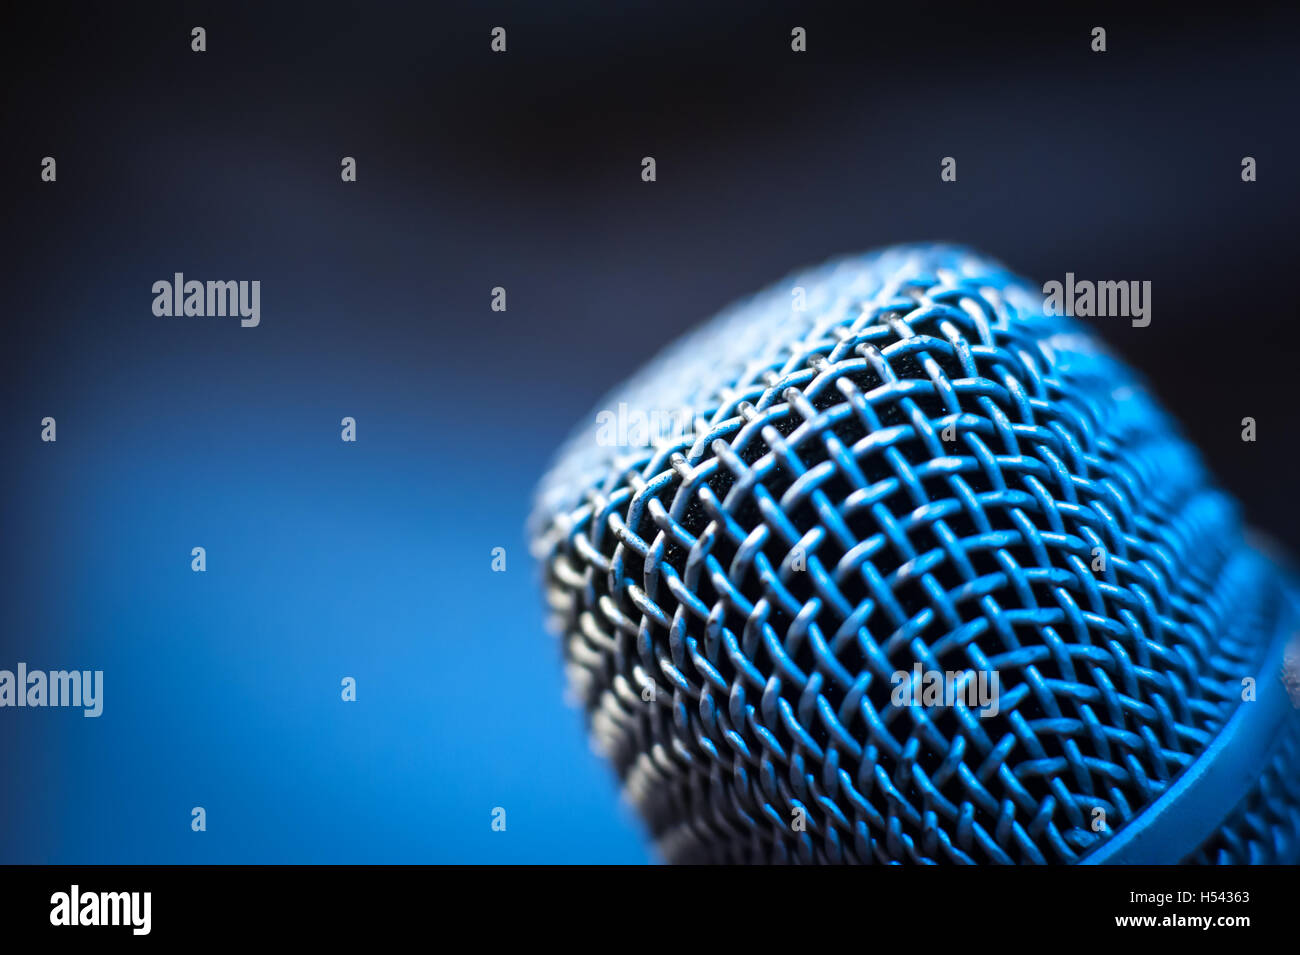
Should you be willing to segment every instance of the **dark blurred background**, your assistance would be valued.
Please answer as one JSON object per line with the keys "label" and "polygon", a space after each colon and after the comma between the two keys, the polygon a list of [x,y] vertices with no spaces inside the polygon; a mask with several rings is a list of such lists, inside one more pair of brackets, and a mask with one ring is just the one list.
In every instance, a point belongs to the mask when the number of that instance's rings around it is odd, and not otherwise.
{"label": "dark blurred background", "polygon": [[[736,298],[835,254],[926,238],[968,243],[1033,279],[1151,280],[1152,324],[1097,318],[1095,330],[1145,374],[1258,527],[1300,550],[1294,483],[1295,332],[1297,15],[1294,10],[1108,12],[1103,8],[947,9],[568,2],[402,7],[377,4],[55,4],[7,15],[3,31],[4,224],[0,667],[104,669],[104,716],[57,710],[0,709],[0,862],[357,862],[646,861],[652,857],[563,696],[558,646],[542,629],[541,599],[523,533],[532,488],[559,441],[595,401],[669,340]],[[196,280],[261,280],[261,321],[153,316],[151,284],[179,271]],[[790,52],[791,27],[807,28],[808,53]],[[340,182],[341,157],[357,157],[358,182]],[[208,572],[190,572],[191,547],[207,547]],[[357,444],[339,441],[342,416],[357,418]],[[957,158],[958,182],[940,182],[941,157]],[[358,702],[340,702],[341,677],[357,678]],[[507,28],[508,53],[489,51],[493,26]],[[44,416],[58,419],[58,443],[39,441]],[[208,832],[190,831],[191,807],[207,809]],[[190,51],[191,27],[207,29],[207,53]],[[1242,417],[1258,419],[1258,442],[1241,442]],[[1241,182],[1241,157],[1257,159],[1258,182]],[[1092,27],[1107,28],[1107,53],[1090,51]],[[507,288],[508,312],[489,309],[492,287]],[[45,155],[57,158],[57,183],[39,181]],[[658,182],[640,181],[645,155],[656,157]],[[492,548],[506,547],[507,572],[491,572]],[[507,831],[491,831],[493,808],[507,810]]]}

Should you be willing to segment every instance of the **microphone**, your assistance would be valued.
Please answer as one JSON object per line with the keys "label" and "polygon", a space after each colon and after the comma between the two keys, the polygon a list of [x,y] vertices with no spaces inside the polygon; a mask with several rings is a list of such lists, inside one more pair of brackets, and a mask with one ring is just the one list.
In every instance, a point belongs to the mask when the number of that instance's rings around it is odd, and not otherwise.
{"label": "microphone", "polygon": [[1292,863],[1300,859],[1300,717],[1293,702],[1300,603],[1294,571],[1244,528],[1234,499],[1215,486],[1198,455],[1136,375],[1086,330],[999,263],[957,246],[907,245],[841,260],[792,276],[689,333],[604,399],[567,442],[539,486],[529,532],[542,569],[550,627],[561,639],[569,684],[584,707],[593,744],[610,761],[665,860],[683,863]]}

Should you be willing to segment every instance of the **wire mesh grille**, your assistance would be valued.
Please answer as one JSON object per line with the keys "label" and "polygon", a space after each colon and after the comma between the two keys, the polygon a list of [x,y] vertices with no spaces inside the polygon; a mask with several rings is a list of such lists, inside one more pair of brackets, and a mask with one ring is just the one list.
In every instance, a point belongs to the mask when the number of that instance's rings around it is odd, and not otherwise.
{"label": "wire mesh grille", "polygon": [[[1241,699],[1241,681],[1259,666],[1281,587],[1270,566],[1245,543],[1234,503],[1210,483],[1197,456],[1135,376],[1070,319],[1045,314],[1039,294],[995,264],[959,248],[903,247],[806,272],[731,310],[673,347],[601,408],[686,410],[684,428],[646,443],[596,441],[589,426],[576,433],[541,487],[532,529],[571,682],[586,708],[594,741],[613,764],[665,856],[672,861],[1045,863],[1075,861],[1157,797],[1218,731]],[[919,666],[923,672],[997,676],[997,712],[958,698],[937,706],[900,705],[893,691]],[[1274,780],[1263,802],[1294,827],[1294,792]],[[1204,850],[1200,862],[1250,854],[1231,839]]]}

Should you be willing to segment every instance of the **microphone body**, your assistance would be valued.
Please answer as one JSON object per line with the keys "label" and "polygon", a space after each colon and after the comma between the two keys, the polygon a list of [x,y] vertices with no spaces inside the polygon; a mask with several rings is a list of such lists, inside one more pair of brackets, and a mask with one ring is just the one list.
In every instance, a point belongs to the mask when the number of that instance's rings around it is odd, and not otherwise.
{"label": "microphone body", "polygon": [[1300,721],[1283,676],[1300,611],[1294,574],[1243,528],[1235,501],[1213,484],[1196,451],[1133,373],[1072,317],[1048,313],[1041,291],[966,248],[916,244],[845,259],[791,277],[685,336],[604,401],[567,442],[540,486],[530,528],[569,681],[585,708],[590,731],[667,861],[741,863],[1294,863],[1300,855]]}

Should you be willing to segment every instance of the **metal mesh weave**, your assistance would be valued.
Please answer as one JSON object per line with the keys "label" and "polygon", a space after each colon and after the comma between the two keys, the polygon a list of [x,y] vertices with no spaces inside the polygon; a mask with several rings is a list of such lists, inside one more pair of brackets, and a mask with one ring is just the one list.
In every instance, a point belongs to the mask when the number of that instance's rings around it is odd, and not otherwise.
{"label": "metal mesh weave", "polygon": [[[925,245],[848,259],[788,279],[680,341],[599,408],[691,413],[686,430],[644,447],[611,447],[595,439],[596,418],[576,433],[541,486],[533,527],[553,621],[594,736],[669,861],[1072,863],[1157,798],[1205,747],[1241,702],[1241,680],[1259,669],[1288,584],[1245,539],[1233,501],[1211,485],[1197,455],[1135,377],[1071,319],[1045,315],[1041,295],[994,263],[961,249]],[[1296,849],[1296,744],[1290,741],[1250,798],[1190,861],[1271,861]],[[999,674],[999,713],[984,717],[963,703],[923,708],[892,703],[895,673],[924,670]]]}

